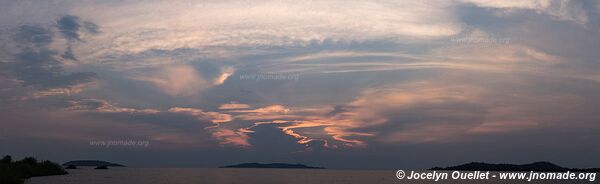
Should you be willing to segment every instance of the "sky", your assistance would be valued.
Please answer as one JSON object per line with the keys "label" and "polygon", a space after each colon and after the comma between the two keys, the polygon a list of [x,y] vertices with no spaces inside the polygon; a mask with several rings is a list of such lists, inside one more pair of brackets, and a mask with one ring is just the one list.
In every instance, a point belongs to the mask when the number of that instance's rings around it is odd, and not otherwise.
{"label": "sky", "polygon": [[[600,1],[542,0],[503,1],[483,0],[448,0],[406,1],[384,0],[346,1],[339,0],[305,1],[278,0],[132,1],[127,0],[85,1],[50,0],[46,1],[0,0],[0,153],[17,157],[32,156],[61,162],[80,159],[104,160],[140,167],[212,167],[243,162],[285,162],[346,169],[374,169],[425,168],[454,165],[475,161],[498,163],[528,163],[536,161],[549,161],[568,167],[600,167],[600,133],[600,71]],[[96,146],[96,142],[124,141],[145,142],[146,146],[132,145]]]}

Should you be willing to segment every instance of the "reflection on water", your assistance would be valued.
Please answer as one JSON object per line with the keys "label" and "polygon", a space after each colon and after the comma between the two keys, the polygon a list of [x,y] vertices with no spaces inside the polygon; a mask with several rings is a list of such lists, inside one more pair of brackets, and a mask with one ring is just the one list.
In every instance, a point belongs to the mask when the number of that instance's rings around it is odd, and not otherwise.
{"label": "reflection on water", "polygon": [[538,183],[596,183],[588,181],[534,181],[530,182],[524,181],[503,181],[495,180],[481,181],[453,180],[439,181],[439,182],[424,180],[398,180],[395,175],[396,171],[392,170],[386,171],[335,170],[275,169],[211,169],[189,168],[112,168],[108,170],[95,170],[88,168],[69,170],[70,174],[62,176],[37,177],[29,179],[26,183],[29,184],[284,184],[360,184],[399,183],[529,183],[533,184]]}

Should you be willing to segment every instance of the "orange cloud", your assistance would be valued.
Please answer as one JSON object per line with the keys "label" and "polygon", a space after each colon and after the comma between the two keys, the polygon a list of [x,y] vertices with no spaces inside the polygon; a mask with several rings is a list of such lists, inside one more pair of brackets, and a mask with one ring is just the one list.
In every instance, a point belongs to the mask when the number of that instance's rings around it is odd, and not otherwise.
{"label": "orange cloud", "polygon": [[224,83],[230,76],[234,74],[234,69],[232,68],[225,68],[223,72],[213,81],[213,85],[220,85]]}
{"label": "orange cloud", "polygon": [[[249,105],[236,103],[222,104],[220,108],[223,112],[205,112],[199,109],[173,107],[168,111],[189,114],[204,120],[209,120],[217,125],[209,128],[220,128],[212,130],[213,136],[223,144],[228,144],[245,147],[252,145],[247,141],[255,127],[267,124],[275,124],[283,133],[295,138],[298,144],[310,145],[312,141],[322,141],[327,144],[327,148],[352,147],[363,147],[368,145],[369,141],[378,141],[386,143],[403,142],[449,142],[471,135],[479,134],[508,132],[518,130],[510,127],[530,128],[538,125],[529,121],[522,121],[507,119],[499,119],[499,117],[510,117],[515,114],[515,109],[511,107],[501,108],[497,105],[489,104],[489,100],[484,100],[495,93],[480,87],[469,85],[447,85],[442,81],[416,82],[376,89],[369,89],[362,92],[355,100],[343,105],[341,110],[330,106],[316,108],[312,107],[288,107],[281,105],[269,105],[261,108],[249,109]],[[218,127],[219,123],[234,121],[254,121],[253,125],[245,127],[238,123],[231,123],[226,127]],[[486,110],[464,109],[471,106],[481,108],[496,107]],[[389,125],[395,128],[381,128]]]}
{"label": "orange cloud", "polygon": [[154,109],[141,109],[131,108],[119,107],[112,104],[104,100],[94,99],[86,99],[78,101],[70,101],[70,106],[66,110],[73,111],[85,111],[94,112],[117,113],[134,113],[151,114],[155,114],[160,113],[160,110]]}
{"label": "orange cloud", "polygon": [[212,134],[213,137],[220,141],[220,144],[230,144],[243,147],[247,147],[251,146],[248,142],[248,136],[245,132],[235,131],[227,129],[219,129],[215,131]]}
{"label": "orange cloud", "polygon": [[216,126],[218,126],[220,122],[221,123],[229,122],[233,120],[232,116],[228,114],[224,114],[217,112],[204,112],[204,111],[200,109],[188,108],[177,107],[173,107],[168,110],[169,112],[186,114],[194,116],[200,120],[205,120],[210,121],[216,124]]}
{"label": "orange cloud", "polygon": [[48,97],[53,96],[69,96],[80,93],[85,90],[96,87],[97,83],[96,81],[92,81],[94,82],[90,82],[82,83],[66,87],[53,88],[36,91],[33,92],[27,96],[21,97],[21,100],[36,99]]}
{"label": "orange cloud", "polygon": [[290,110],[291,109],[284,107],[286,106],[278,105],[271,105],[261,108],[249,110],[233,110],[229,112],[244,113],[248,113],[267,114],[278,114],[282,113],[284,114],[289,112]]}

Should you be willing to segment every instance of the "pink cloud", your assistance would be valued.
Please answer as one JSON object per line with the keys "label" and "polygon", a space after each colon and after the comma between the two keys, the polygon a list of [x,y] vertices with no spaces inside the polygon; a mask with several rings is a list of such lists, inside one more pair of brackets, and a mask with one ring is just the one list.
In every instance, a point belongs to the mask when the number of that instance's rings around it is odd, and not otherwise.
{"label": "pink cloud", "polygon": [[246,109],[251,108],[251,106],[247,104],[245,104],[234,102],[230,102],[232,103],[222,104],[219,107],[220,110],[225,110],[242,109]]}
{"label": "pink cloud", "polygon": [[218,127],[219,123],[222,123],[229,122],[233,120],[232,116],[228,114],[225,114],[217,112],[206,112],[201,109],[189,108],[176,107],[172,107],[167,111],[174,113],[179,113],[186,114],[194,116],[200,120],[206,120],[215,123]]}
{"label": "pink cloud", "polygon": [[248,135],[244,132],[239,131],[235,131],[228,129],[216,129],[212,134],[212,136],[216,139],[220,141],[220,144],[229,144],[238,146],[243,147],[247,147],[251,146],[249,142],[248,141]]}
{"label": "pink cloud", "polygon": [[69,111],[83,111],[92,112],[115,113],[132,113],[151,114],[155,114],[160,113],[160,110],[154,109],[142,109],[132,108],[120,107],[110,103],[108,101],[97,99],[83,99],[85,100],[74,101],[70,101],[70,106],[66,108]]}
{"label": "pink cloud", "polygon": [[148,74],[146,73],[135,76],[133,79],[148,82],[153,85],[161,91],[169,95],[174,96],[190,96],[199,94],[206,89],[212,85],[200,76],[200,75],[193,67],[187,66],[171,66],[167,67],[164,67],[152,73]]}

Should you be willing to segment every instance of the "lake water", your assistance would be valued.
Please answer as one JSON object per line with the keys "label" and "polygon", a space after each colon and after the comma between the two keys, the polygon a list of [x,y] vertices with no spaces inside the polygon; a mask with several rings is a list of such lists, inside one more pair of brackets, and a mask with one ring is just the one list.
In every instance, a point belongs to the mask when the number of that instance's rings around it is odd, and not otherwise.
{"label": "lake water", "polygon": [[217,168],[213,169],[191,168],[111,168],[108,170],[95,170],[88,168],[68,170],[70,174],[59,176],[37,177],[29,179],[25,184],[356,184],[415,183],[522,183],[597,183],[598,181],[593,182],[580,180],[560,181],[535,181],[529,182],[525,181],[507,180],[502,181],[498,180],[477,181],[467,180],[447,180],[438,182],[427,180],[397,180],[394,170],[386,171],[335,170],[287,169],[221,169]]}

